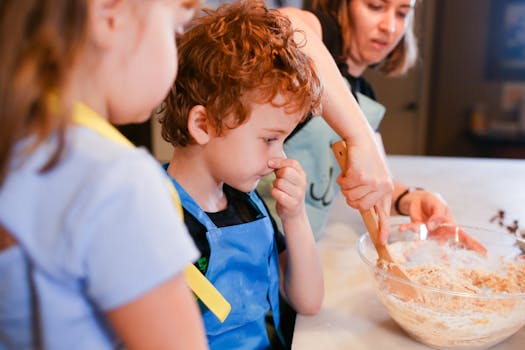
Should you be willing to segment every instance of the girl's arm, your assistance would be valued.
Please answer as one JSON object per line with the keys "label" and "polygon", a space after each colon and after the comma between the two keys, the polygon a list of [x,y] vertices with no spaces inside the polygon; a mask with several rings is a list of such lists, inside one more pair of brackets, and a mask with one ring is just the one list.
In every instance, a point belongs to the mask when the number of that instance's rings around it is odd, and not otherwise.
{"label": "girl's arm", "polygon": [[312,14],[306,11],[295,8],[283,8],[279,10],[290,19],[295,29],[300,30],[296,35],[298,42],[304,43],[303,50],[314,61],[323,84],[322,109],[322,115],[327,122],[347,143],[348,155],[347,168],[339,183],[349,205],[357,209],[368,209],[374,205],[379,215],[382,239],[386,240],[388,232],[388,219],[390,210],[393,185],[386,163],[374,139],[373,132],[367,121],[341,75],[333,58],[322,42],[319,24],[315,25],[311,18]]}
{"label": "girl's arm", "polygon": [[127,349],[156,349],[160,350],[169,349],[208,349],[201,316],[193,296],[185,280],[183,272],[154,289],[127,304],[107,312],[107,317],[116,334],[123,342]]}

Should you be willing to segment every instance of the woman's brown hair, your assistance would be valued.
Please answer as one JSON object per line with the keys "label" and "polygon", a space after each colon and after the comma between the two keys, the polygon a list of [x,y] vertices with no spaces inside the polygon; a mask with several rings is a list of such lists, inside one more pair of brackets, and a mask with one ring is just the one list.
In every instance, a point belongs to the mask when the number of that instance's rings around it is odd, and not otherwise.
{"label": "woman's brown hair", "polygon": [[[414,12],[412,11],[407,20],[405,33],[400,41],[385,59],[374,66],[374,68],[390,76],[397,76],[403,74],[415,65],[418,53],[418,49],[416,37],[414,31]],[[343,40],[343,54],[344,58],[349,57],[350,53],[351,28],[349,11],[349,7],[351,0],[312,0],[312,8],[319,10],[331,16],[337,20],[341,28]]]}
{"label": "woman's brown hair", "polygon": [[294,38],[295,33],[288,18],[273,10],[268,10],[262,1],[248,0],[223,5],[216,10],[205,10],[206,14],[198,18],[178,40],[179,60],[179,74],[160,112],[163,138],[175,146],[185,146],[193,142],[187,128],[188,112],[196,105],[206,106],[208,118],[219,135],[224,129],[236,127],[245,121],[250,112],[250,102],[276,104],[275,97],[280,93],[284,99],[277,104],[289,112],[298,112],[306,115],[309,111],[318,109],[320,104],[321,84],[311,60],[301,50]]}
{"label": "woman's brown hair", "polygon": [[67,106],[56,106],[55,110],[60,110],[64,113],[53,113],[48,106],[50,95],[61,90],[68,77],[68,72],[83,44],[87,28],[87,0],[1,0],[0,6],[0,185],[6,180],[16,142],[33,134],[35,136],[24,152],[31,152],[54,132],[58,130],[59,145],[42,170],[50,169],[58,160],[63,148]]}

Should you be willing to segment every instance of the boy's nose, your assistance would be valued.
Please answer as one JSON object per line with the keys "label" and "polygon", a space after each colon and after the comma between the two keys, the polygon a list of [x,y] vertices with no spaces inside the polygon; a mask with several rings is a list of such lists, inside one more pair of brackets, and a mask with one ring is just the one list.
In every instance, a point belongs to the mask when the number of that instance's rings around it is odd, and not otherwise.
{"label": "boy's nose", "polygon": [[280,149],[276,149],[270,153],[270,157],[273,158],[287,158],[287,157],[285,153],[283,148],[278,148]]}

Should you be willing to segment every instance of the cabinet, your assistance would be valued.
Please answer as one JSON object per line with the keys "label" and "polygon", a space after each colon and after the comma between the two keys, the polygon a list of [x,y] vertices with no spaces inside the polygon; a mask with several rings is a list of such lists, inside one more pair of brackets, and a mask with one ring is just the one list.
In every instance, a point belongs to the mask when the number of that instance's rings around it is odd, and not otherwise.
{"label": "cabinet", "polygon": [[506,158],[525,159],[525,133],[521,132],[508,133],[489,130],[485,132],[468,132],[469,139],[470,139],[479,156],[483,157]]}

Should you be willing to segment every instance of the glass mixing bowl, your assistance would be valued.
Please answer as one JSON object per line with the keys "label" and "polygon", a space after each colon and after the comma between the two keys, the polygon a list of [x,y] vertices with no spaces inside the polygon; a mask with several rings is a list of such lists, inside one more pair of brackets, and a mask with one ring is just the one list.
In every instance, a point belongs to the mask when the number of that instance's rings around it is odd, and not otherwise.
{"label": "glass mixing bowl", "polygon": [[[460,248],[455,244],[439,242],[431,239],[418,239],[419,235],[410,231],[400,232],[399,226],[393,226],[389,238],[389,251],[409,275],[410,281],[401,280],[377,265],[377,254],[367,233],[361,236],[357,246],[359,255],[366,265],[372,277],[375,291],[390,315],[410,336],[422,343],[438,349],[486,349],[514,334],[525,324],[525,276],[524,259],[519,256],[521,252],[507,233],[494,230],[470,227],[461,227],[467,232],[481,241],[489,251],[486,256]],[[406,287],[413,288],[416,295],[407,299],[405,291]]]}

